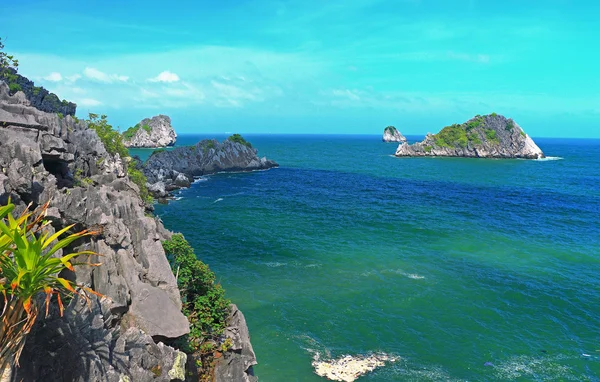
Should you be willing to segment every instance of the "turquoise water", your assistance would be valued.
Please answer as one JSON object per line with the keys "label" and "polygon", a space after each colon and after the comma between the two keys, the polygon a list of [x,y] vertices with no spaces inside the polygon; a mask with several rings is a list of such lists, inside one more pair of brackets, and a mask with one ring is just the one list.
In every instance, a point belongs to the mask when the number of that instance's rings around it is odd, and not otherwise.
{"label": "turquoise water", "polygon": [[[261,381],[319,381],[310,364],[315,353],[333,357],[385,352],[401,359],[360,379],[366,381],[545,381],[549,380],[600,381],[600,140],[536,140],[546,154],[564,159],[543,161],[418,158],[393,158],[396,145],[382,143],[378,136],[248,136],[259,153],[280,162],[281,168],[262,172],[213,175],[180,192],[180,199],[156,208],[167,228],[184,233],[200,258],[212,267],[231,298],[246,315],[259,365],[254,369]],[[195,143],[200,137],[180,137],[179,144]]]}

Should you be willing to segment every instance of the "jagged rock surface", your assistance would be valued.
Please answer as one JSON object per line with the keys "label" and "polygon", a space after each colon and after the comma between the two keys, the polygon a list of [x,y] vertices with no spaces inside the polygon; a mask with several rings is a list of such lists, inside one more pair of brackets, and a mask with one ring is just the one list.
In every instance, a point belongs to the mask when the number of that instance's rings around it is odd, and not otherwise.
{"label": "jagged rock surface", "polygon": [[150,185],[149,189],[158,197],[163,197],[170,191],[183,187],[189,186],[189,182],[195,177],[222,172],[236,172],[269,169],[279,165],[275,162],[264,157],[260,159],[257,155],[257,150],[248,145],[227,140],[220,143],[215,140],[203,140],[194,146],[184,147],[178,147],[172,150],[153,153],[144,165],[144,172]]}
{"label": "jagged rock surface", "polygon": [[407,139],[393,126],[389,126],[384,129],[384,131],[382,139],[384,142],[407,142]]}
{"label": "jagged rock surface", "polygon": [[25,77],[20,75],[13,68],[8,68],[5,77],[11,84],[15,84],[19,86],[25,97],[30,103],[36,109],[50,113],[60,113],[65,116],[68,115],[74,116],[76,112],[76,104],[69,102],[60,100],[56,94],[50,92],[43,87],[36,87],[34,83]]}
{"label": "jagged rock surface", "polygon": [[424,141],[410,145],[406,143],[400,144],[395,154],[398,157],[431,156],[457,157],[494,158],[513,158],[536,159],[545,158],[544,153],[524,131],[521,127],[512,120],[500,115],[491,114],[486,116],[478,116],[460,125],[454,125],[446,127],[436,135],[428,134]]}
{"label": "jagged rock surface", "polygon": [[133,136],[130,138],[127,137],[127,131],[124,134],[123,144],[127,147],[156,148],[171,146],[175,144],[177,136],[171,124],[171,118],[165,115],[160,115],[144,119],[134,127],[129,129],[128,131],[133,132]]}
{"label": "jagged rock surface", "polygon": [[228,326],[223,334],[232,340],[232,347],[227,351],[216,365],[215,370],[215,382],[228,382],[232,381],[247,382],[254,382],[258,380],[254,375],[253,367],[257,362],[250,340],[249,332],[242,312],[238,310],[237,306],[232,304],[231,311],[228,321]]}
{"label": "jagged rock surface", "polygon": [[[176,282],[160,242],[170,235],[159,220],[145,215],[144,205],[136,185],[127,178],[122,159],[107,152],[95,132],[70,116],[63,117],[37,110],[21,95],[10,96],[8,86],[0,81],[0,203],[6,203],[9,197],[21,211],[30,202],[38,205],[52,200],[48,218],[56,229],[74,223],[77,229],[94,228],[102,233],[79,246],[102,254],[101,258],[92,260],[103,264],[96,268],[79,267],[74,276],[78,283],[86,284],[110,299],[101,302],[94,297],[92,310],[77,306],[77,300],[72,300],[65,318],[57,318],[55,314],[47,319],[39,318],[35,328],[28,338],[20,367],[17,371],[17,381],[116,381],[128,379],[132,381],[170,381],[169,372],[180,355],[176,350],[157,341],[179,337],[189,332],[188,319],[180,312],[181,302]],[[162,373],[157,377],[157,364]]]}

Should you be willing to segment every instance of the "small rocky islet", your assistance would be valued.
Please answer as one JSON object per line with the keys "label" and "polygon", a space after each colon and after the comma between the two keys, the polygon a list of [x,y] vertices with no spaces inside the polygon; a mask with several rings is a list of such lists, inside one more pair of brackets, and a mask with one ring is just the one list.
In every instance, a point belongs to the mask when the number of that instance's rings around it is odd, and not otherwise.
{"label": "small rocky islet", "polygon": [[461,124],[455,124],[445,127],[437,134],[428,134],[423,141],[411,144],[405,142],[399,145],[395,153],[395,157],[422,157],[426,156],[437,157],[503,158],[541,159],[546,157],[543,152],[515,121],[498,114],[494,113],[483,116],[479,115]]}
{"label": "small rocky islet", "polygon": [[407,139],[393,126],[387,126],[384,130],[383,136],[382,138],[383,142],[407,142]]}
{"label": "small rocky islet", "polygon": [[122,133],[124,147],[131,148],[162,148],[172,146],[176,143],[177,135],[171,124],[171,120],[169,116],[163,115],[158,115],[151,118],[145,118],[134,126],[129,128]]}

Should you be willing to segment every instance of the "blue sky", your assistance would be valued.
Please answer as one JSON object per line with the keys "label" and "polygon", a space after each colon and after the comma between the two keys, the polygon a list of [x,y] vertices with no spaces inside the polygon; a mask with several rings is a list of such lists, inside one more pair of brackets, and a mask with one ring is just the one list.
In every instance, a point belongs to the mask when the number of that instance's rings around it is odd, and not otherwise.
{"label": "blue sky", "polygon": [[466,0],[301,0],[271,1],[260,0],[180,1],[50,1],[4,0],[0,4],[0,15],[5,15],[0,30],[8,51],[20,58],[20,72],[65,98],[78,103],[78,115],[83,118],[88,111],[107,114],[114,125],[125,129],[145,117],[161,113],[170,115],[178,133],[349,133],[380,134],[386,125],[394,125],[407,135],[436,132],[445,125],[466,120],[476,114],[496,112],[514,118],[531,136],[558,137],[600,137],[600,51],[596,48],[600,39],[599,2],[558,0],[496,1]]}

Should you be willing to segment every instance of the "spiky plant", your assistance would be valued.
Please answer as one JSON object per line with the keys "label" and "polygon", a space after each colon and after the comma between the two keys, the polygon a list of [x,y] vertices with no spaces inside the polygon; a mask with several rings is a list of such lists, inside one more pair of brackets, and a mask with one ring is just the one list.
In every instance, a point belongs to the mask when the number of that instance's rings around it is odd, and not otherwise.
{"label": "spiky plant", "polygon": [[27,335],[30,331],[38,315],[39,310],[36,295],[45,294],[46,316],[52,295],[56,295],[61,317],[64,311],[61,295],[79,294],[89,302],[87,292],[102,296],[88,288],[81,286],[59,276],[60,272],[65,269],[74,270],[74,266],[83,265],[99,266],[89,262],[75,262],[80,255],[97,255],[91,251],[82,251],[59,256],[57,252],[67,247],[77,239],[94,234],[86,230],[63,237],[73,226],[68,226],[51,235],[48,229],[49,222],[44,220],[49,204],[47,203],[34,212],[27,210],[15,219],[12,214],[15,207],[10,201],[8,205],[0,207],[0,291],[4,299],[0,303],[2,310],[0,314],[0,375],[10,374],[13,366],[17,364]]}

